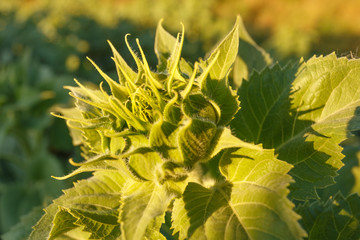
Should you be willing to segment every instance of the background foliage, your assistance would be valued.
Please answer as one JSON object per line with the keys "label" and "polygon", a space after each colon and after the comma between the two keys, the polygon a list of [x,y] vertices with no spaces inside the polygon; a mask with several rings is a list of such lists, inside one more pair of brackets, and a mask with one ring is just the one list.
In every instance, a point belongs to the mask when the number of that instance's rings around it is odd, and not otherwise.
{"label": "background foliage", "polygon": [[[39,0],[2,0],[0,4],[0,114],[1,118],[0,129],[0,234],[9,230],[11,226],[20,220],[20,216],[30,211],[33,207],[47,203],[59,194],[65,183],[49,179],[50,174],[59,176],[68,171],[66,162],[69,157],[76,157],[64,123],[51,117],[48,113],[55,103],[69,104],[70,99],[61,86],[73,84],[72,78],[89,81],[94,81],[99,78],[85,57],[89,56],[105,71],[111,74],[115,74],[112,61],[107,57],[112,53],[105,41],[110,40],[125,59],[132,59],[125,46],[123,36],[130,32],[136,37],[141,36],[141,45],[154,69],[156,58],[153,53],[154,30],[160,18],[165,18],[164,24],[170,31],[177,32],[180,28],[180,21],[187,27],[186,36],[182,56],[191,61],[197,60],[196,56],[203,56],[215,42],[230,29],[236,15],[240,12],[250,33],[260,45],[278,59],[285,61],[293,57],[303,56],[307,58],[314,54],[326,54],[336,50],[338,55],[356,55],[360,44],[360,31],[358,11],[360,7],[360,2],[355,0],[341,1],[313,0],[275,0],[271,1],[261,0],[224,0],[184,0],[180,1],[170,0],[149,1],[145,0],[65,0],[61,1]],[[350,179],[337,179],[337,184],[330,187],[340,189],[345,197],[349,192],[360,192],[360,173],[357,155],[359,140],[355,138],[345,143],[346,165],[340,171],[349,173],[340,175]],[[325,199],[332,190],[324,189],[320,195]],[[347,188],[341,187],[341,181],[354,183]]]}

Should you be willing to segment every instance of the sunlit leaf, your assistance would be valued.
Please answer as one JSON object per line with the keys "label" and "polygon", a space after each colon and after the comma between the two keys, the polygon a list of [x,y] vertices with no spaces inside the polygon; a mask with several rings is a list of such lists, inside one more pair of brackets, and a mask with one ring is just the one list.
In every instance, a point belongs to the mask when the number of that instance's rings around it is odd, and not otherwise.
{"label": "sunlit leaf", "polygon": [[265,148],[275,148],[279,155],[279,159],[287,161],[295,166],[290,173],[296,181],[292,187],[292,197],[299,199],[317,198],[315,188],[328,186],[334,182],[332,178],[336,176],[336,171],[343,165],[341,161],[343,157],[341,153],[342,148],[338,145],[355,130],[359,128],[357,109],[360,103],[360,98],[356,88],[351,87],[356,84],[360,63],[342,58],[339,59],[333,54],[326,57],[313,58],[307,62],[300,65],[299,69],[295,66],[289,65],[283,69],[278,66],[266,69],[260,74],[254,73],[248,82],[244,82],[239,90],[239,94],[242,108],[231,124],[239,138],[256,143],[263,143]]}
{"label": "sunlit leaf", "polygon": [[156,225],[159,231],[164,215],[171,199],[166,190],[160,186],[156,186],[154,183],[148,182],[146,183],[135,183],[127,187],[124,193],[125,195],[122,199],[120,218],[121,229],[126,239],[142,239],[145,237],[151,239],[153,229]]}
{"label": "sunlit leaf", "polygon": [[[216,57],[216,61],[210,72],[210,77],[213,79],[221,80],[227,75],[230,69],[234,62],[237,55],[239,40],[239,30],[238,30],[240,22],[240,17],[238,17],[235,24],[233,28],[230,32],[224,39],[216,48],[212,53],[206,60],[208,62],[212,62]],[[220,54],[217,56],[215,55]]]}
{"label": "sunlit leaf", "polygon": [[[43,216],[35,226],[33,231],[28,239],[46,239],[57,236],[60,233],[64,233],[65,229],[59,229],[59,225],[53,225],[58,222],[53,222],[57,214],[62,214],[62,217],[59,219],[61,224],[65,224],[67,232],[71,230],[71,228],[75,228],[76,222],[68,221],[64,221],[67,219],[76,221],[75,217],[73,218],[69,215],[64,210],[81,204],[95,207],[103,207],[109,209],[118,210],[120,205],[119,198],[120,200],[122,186],[126,181],[126,175],[122,175],[119,173],[102,172],[98,170],[92,178],[75,183],[74,187],[68,190],[66,190],[64,195],[54,201],[55,202],[45,209],[46,214]],[[65,218],[64,219],[64,215],[69,217]],[[59,208],[60,205],[63,208]]]}

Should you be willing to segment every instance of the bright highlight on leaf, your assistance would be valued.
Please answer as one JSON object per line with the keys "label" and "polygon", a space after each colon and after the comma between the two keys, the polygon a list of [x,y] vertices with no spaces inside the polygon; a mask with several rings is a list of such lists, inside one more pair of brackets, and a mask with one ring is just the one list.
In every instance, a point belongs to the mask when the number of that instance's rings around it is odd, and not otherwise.
{"label": "bright highlight on leaf", "polygon": [[338,231],[334,234],[343,238],[358,236],[360,231],[358,207],[360,197],[355,194],[345,198],[334,193],[334,199],[319,199],[317,191],[333,183],[338,170],[343,164],[340,144],[360,129],[359,113],[360,99],[360,61],[337,58],[334,54],[284,66],[273,64],[268,54],[251,40],[239,16],[232,30],[214,49],[208,57],[192,64],[181,57],[185,31],[183,24],[181,33],[174,37],[162,27],[162,19],[158,24],[155,41],[155,51],[158,61],[156,72],[151,70],[138,38],[139,57],[129,45],[130,37],[125,35],[125,41],[137,65],[137,71],[132,70],[109,41],[119,79],[113,80],[90,60],[105,82],[100,84],[98,89],[92,89],[77,81],[77,87],[66,87],[77,101],[73,109],[61,109],[52,115],[65,119],[70,129],[74,144],[82,146],[84,162],[73,164],[79,168],[66,176],[56,178],[63,179],[85,172],[92,172],[93,176],[77,183],[45,209],[45,213],[36,225],[29,239],[165,239],[164,230],[175,239],[304,239],[327,239],[329,228],[322,223],[323,218]]}

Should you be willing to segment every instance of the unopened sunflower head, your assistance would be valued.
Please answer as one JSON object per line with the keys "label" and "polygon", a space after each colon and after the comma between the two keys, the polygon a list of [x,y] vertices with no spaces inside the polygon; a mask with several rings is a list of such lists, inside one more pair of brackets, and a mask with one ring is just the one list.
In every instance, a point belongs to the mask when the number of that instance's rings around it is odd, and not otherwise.
{"label": "unopened sunflower head", "polygon": [[208,160],[222,149],[218,146],[224,134],[231,135],[230,131],[226,127],[240,107],[235,91],[228,85],[228,76],[237,55],[239,33],[238,32],[239,18],[233,29],[229,34],[206,59],[191,64],[180,57],[184,39],[184,26],[176,38],[165,31],[160,22],[157,29],[155,44],[155,52],[158,59],[157,72],[151,70],[138,39],[136,39],[140,54],[139,58],[128,44],[128,34],[125,41],[137,65],[137,72],[130,68],[110,42],[118,77],[117,82],[107,75],[93,62],[89,59],[109,86],[109,91],[105,91],[102,82],[98,89],[91,89],[76,81],[78,87],[67,87],[76,101],[76,107],[71,109],[61,109],[59,116],[65,118],[72,131],[72,136],[75,144],[83,144],[84,155],[89,161],[100,155],[106,155],[123,158],[151,151],[156,152],[161,162],[166,162],[163,166],[169,165],[172,169],[176,169],[170,162],[191,168],[196,162]]}

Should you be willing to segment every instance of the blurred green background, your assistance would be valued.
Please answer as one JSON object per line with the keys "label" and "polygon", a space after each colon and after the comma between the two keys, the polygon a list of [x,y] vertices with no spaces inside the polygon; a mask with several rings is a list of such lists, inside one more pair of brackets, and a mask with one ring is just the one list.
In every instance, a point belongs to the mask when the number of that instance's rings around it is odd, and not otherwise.
{"label": "blurred green background", "polygon": [[85,57],[89,56],[105,71],[111,75],[116,73],[111,57],[111,51],[105,40],[110,40],[117,48],[122,56],[134,66],[124,41],[124,35],[131,32],[130,42],[135,43],[135,38],[139,38],[145,53],[154,69],[156,65],[153,47],[156,24],[163,17],[165,27],[174,34],[181,30],[181,21],[186,27],[186,39],[182,56],[193,61],[204,54],[231,29],[237,14],[241,14],[250,35],[278,61],[285,62],[290,59],[297,59],[301,56],[308,58],[314,54],[327,54],[334,51],[340,56],[357,57],[360,44],[360,1],[356,0],[207,0],[101,0],[0,0],[0,211],[0,235],[7,231],[35,206],[44,206],[61,193],[61,189],[71,186],[70,181],[55,181],[50,176],[60,176],[71,170],[67,161],[70,157],[80,162],[79,149],[73,147],[64,121],[51,116],[49,112],[59,105],[65,106],[71,104],[67,91],[63,89],[63,85],[73,85],[73,78],[96,83],[102,80]]}

